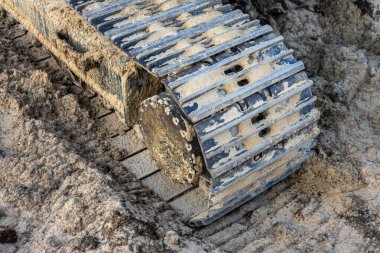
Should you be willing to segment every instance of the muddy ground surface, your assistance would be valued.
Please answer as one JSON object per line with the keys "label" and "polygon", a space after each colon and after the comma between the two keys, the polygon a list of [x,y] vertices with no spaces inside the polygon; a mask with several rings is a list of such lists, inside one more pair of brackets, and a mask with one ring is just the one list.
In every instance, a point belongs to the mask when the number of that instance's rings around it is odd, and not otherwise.
{"label": "muddy ground surface", "polygon": [[100,106],[92,106],[88,92],[67,80],[60,70],[46,68],[52,65],[41,58],[41,45],[26,36],[19,37],[17,25],[2,12],[0,25],[0,252],[155,252],[170,251],[285,252],[380,252],[380,23],[380,1],[318,0],[293,1],[287,0],[228,1],[245,10],[254,18],[259,18],[270,24],[286,38],[286,43],[295,50],[295,55],[304,61],[309,75],[315,82],[314,93],[319,99],[317,105],[323,113],[320,122],[321,133],[315,156],[304,168],[267,193],[282,192],[256,209],[251,202],[206,229],[195,231],[183,225],[178,215],[137,181],[119,161],[129,153],[111,148],[108,136],[109,129],[98,121]]}

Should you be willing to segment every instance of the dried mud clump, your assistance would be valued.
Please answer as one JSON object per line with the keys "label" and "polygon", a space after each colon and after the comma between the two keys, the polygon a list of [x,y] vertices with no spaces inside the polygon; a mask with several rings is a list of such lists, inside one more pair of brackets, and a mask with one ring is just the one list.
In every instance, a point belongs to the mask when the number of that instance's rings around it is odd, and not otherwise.
{"label": "dried mud clump", "polygon": [[0,243],[3,244],[7,244],[14,243],[17,241],[18,235],[17,237],[17,232],[15,230],[7,228],[3,229],[0,228]]}

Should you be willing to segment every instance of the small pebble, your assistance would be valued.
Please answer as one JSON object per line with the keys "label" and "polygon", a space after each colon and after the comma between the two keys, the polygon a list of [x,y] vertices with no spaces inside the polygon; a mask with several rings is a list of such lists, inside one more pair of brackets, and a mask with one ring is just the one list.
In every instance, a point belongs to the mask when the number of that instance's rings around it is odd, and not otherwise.
{"label": "small pebble", "polygon": [[167,231],[164,239],[164,242],[169,245],[178,245],[179,243],[179,237],[176,232],[172,231]]}

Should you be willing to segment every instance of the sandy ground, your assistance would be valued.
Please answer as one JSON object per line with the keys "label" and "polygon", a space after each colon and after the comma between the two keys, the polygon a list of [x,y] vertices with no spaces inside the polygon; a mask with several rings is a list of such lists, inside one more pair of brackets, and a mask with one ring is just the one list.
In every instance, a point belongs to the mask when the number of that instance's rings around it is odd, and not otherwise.
{"label": "sandy ground", "polygon": [[317,104],[323,114],[320,122],[321,134],[315,157],[300,171],[274,188],[271,192],[282,190],[281,194],[255,209],[248,204],[235,212],[243,214],[236,220],[233,214],[202,230],[194,231],[181,223],[178,215],[137,181],[118,161],[124,153],[112,149],[107,137],[107,128],[99,123],[96,108],[91,106],[90,101],[83,88],[74,86],[59,71],[49,70],[42,64],[36,62],[36,58],[41,52],[37,43],[31,48],[26,38],[12,40],[15,36],[14,24],[2,15],[0,25],[0,252],[84,252],[88,251],[109,252],[216,251],[239,252],[380,252],[380,24],[380,1],[318,0],[292,1],[259,0],[255,1],[239,0],[230,2],[272,25],[286,38],[286,43],[295,50],[295,55],[305,62],[309,75],[315,81],[314,92],[319,99]]}

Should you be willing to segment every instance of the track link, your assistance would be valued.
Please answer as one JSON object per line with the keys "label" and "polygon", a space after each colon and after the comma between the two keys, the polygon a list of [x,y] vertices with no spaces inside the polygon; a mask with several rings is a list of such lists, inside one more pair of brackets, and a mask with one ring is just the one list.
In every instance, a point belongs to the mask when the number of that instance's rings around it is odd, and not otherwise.
{"label": "track link", "polygon": [[292,56],[293,51],[288,49],[283,42],[283,37],[274,34],[271,27],[267,25],[261,26],[259,21],[251,19],[239,10],[233,10],[230,5],[224,5],[218,0],[196,0],[180,1],[158,0],[68,0],[69,4],[95,28],[148,71],[161,78],[172,99],[195,130],[203,154],[206,171],[202,180],[206,184],[204,196],[207,200],[205,205],[189,214],[189,222],[196,226],[207,225],[261,193],[300,168],[302,164],[312,153],[319,130],[316,123],[320,114],[314,107],[315,98],[311,92],[312,81],[308,79],[304,71],[304,65]]}

